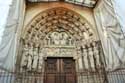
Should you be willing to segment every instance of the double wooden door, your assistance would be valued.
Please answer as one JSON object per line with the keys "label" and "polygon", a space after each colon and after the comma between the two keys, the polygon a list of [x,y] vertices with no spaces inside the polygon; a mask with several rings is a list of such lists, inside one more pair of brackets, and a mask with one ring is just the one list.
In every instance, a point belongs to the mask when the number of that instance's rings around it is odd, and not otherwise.
{"label": "double wooden door", "polygon": [[45,62],[45,74],[44,83],[76,83],[76,79],[75,66],[75,61],[71,58],[47,58],[47,60]]}

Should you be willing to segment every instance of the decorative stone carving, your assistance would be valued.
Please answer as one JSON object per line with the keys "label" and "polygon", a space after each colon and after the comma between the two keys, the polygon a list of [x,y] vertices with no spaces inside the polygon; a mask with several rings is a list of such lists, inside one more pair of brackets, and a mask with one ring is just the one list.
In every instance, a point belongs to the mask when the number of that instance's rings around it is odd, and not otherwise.
{"label": "decorative stone carving", "polygon": [[29,55],[28,58],[27,70],[30,71],[31,71],[32,65],[32,55]]}
{"label": "decorative stone carving", "polygon": [[[97,58],[96,62],[99,66],[98,55],[99,56],[97,51],[96,49],[96,45],[94,48],[90,45],[93,41],[90,40],[94,39],[95,35],[94,33],[85,19],[81,17],[77,14],[67,9],[63,8],[56,8],[49,11],[49,10],[44,12],[37,16],[31,24],[28,25],[28,29],[26,29],[24,36],[24,40],[28,42],[29,43],[28,48],[29,49],[23,49],[27,51],[22,54],[22,62],[26,60],[26,62],[20,64],[23,66],[26,66],[27,69],[25,70],[30,71],[37,71],[35,70],[41,71],[41,70],[43,66],[43,61],[44,63],[43,57],[51,56],[62,57],[80,57],[83,55],[83,60],[85,68],[87,71],[90,68],[94,69],[95,68],[94,61],[95,60],[93,57]],[[80,47],[82,46],[86,46],[85,47],[83,50],[83,54],[79,51],[81,53],[76,54],[78,50],[75,49]],[[93,49],[95,50],[93,52],[92,48]],[[39,49],[39,53],[38,51]],[[97,54],[98,56],[96,56]],[[81,60],[80,62],[82,62]]]}
{"label": "decorative stone carving", "polygon": [[38,54],[38,48],[35,47],[33,51],[33,55],[32,66],[33,69],[37,69],[37,68],[38,64],[37,66],[38,62],[38,57],[39,59]]}
{"label": "decorative stone carving", "polygon": [[28,54],[29,56],[28,49],[29,51],[28,46],[26,43],[23,49],[22,59],[21,63],[21,67],[26,68],[28,63]]}
{"label": "decorative stone carving", "polygon": [[97,47],[95,42],[94,42],[92,43],[94,52],[94,56],[96,60],[95,59],[96,63],[96,67],[99,68],[100,68],[101,64],[100,60],[100,56],[98,46]]}
{"label": "decorative stone carving", "polygon": [[83,53],[84,61],[85,69],[88,70],[89,68],[89,55],[88,57],[87,49],[83,49]]}
{"label": "decorative stone carving", "polygon": [[72,45],[70,44],[74,45],[73,39],[69,36],[71,35],[69,35],[65,32],[53,32],[49,34],[48,34],[47,38],[46,36],[44,43],[45,41],[45,45],[61,45],[59,46],[64,45]]}
{"label": "decorative stone carving", "polygon": [[95,64],[94,55],[91,47],[89,48],[88,49],[88,53],[90,64],[91,69],[94,71],[95,69]]}

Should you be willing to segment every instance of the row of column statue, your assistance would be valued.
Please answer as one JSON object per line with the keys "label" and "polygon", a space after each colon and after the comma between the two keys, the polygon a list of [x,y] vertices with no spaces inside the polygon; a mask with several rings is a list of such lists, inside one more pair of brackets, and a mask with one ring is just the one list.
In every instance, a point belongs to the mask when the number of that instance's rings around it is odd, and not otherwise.
{"label": "row of column statue", "polygon": [[98,44],[95,43],[97,42],[93,42],[93,43],[86,45],[80,48],[78,52],[81,56],[79,59],[80,64],[81,62],[83,63],[79,65],[80,67],[80,69],[84,69],[89,71],[91,71],[89,70],[94,71],[101,68],[102,64],[101,63],[101,55],[102,55],[100,51],[102,50],[100,49]]}
{"label": "row of column statue", "polygon": [[[99,48],[99,44],[96,42],[91,43],[86,45],[84,45],[78,48],[77,52],[78,54],[76,55],[80,57],[78,58],[79,62],[79,67],[84,70],[84,69],[86,70],[90,70],[94,71],[99,68],[101,68],[102,64],[101,63],[101,57],[102,55],[100,51],[101,49]],[[31,45],[30,46],[27,44],[25,44],[23,48],[22,56],[21,67],[22,71],[42,71],[42,68],[45,68],[43,67],[44,63],[43,65],[44,62],[43,57],[47,55],[44,54],[46,54],[43,49],[43,48],[38,47]]]}
{"label": "row of column statue", "polygon": [[22,54],[21,68],[21,71],[25,71],[23,70],[28,71],[42,71],[43,61],[43,55],[42,51],[39,47],[35,47],[31,46],[29,47],[27,44],[25,45],[24,46]]}

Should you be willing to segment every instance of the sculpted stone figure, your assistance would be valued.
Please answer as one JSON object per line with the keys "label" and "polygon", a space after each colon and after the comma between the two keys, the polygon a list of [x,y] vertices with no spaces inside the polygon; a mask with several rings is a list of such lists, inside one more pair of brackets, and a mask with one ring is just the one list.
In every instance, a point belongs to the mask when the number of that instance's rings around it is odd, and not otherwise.
{"label": "sculpted stone figure", "polygon": [[59,45],[59,33],[57,32],[55,32],[51,34],[51,39],[52,37],[53,44],[58,45]]}
{"label": "sculpted stone figure", "polygon": [[90,68],[91,66],[92,70],[95,70],[95,67],[94,56],[93,57],[94,54],[91,47],[89,47],[88,50],[89,59],[90,63]]}
{"label": "sculpted stone figure", "polygon": [[28,59],[27,70],[30,71],[31,71],[32,65],[32,56],[30,55],[28,55]]}
{"label": "sculpted stone figure", "polygon": [[85,68],[86,69],[88,70],[89,68],[89,62],[88,58],[87,49],[83,49],[84,62]]}
{"label": "sculpted stone figure", "polygon": [[40,49],[39,55],[38,58],[39,59],[38,62],[38,70],[39,72],[42,71],[43,63],[44,62],[43,58],[44,54],[43,49]]}
{"label": "sculpted stone figure", "polygon": [[29,71],[30,71],[32,67],[32,63],[33,51],[33,46],[31,44],[31,47],[29,49],[28,62],[28,63],[27,67]]}
{"label": "sculpted stone figure", "polygon": [[38,48],[36,46],[33,51],[33,58],[32,67],[33,69],[37,69],[38,61]]}
{"label": "sculpted stone figure", "polygon": [[60,34],[60,43],[61,45],[65,45],[68,44],[68,35],[67,34],[63,32],[63,33]]}
{"label": "sculpted stone figure", "polygon": [[23,50],[22,58],[21,65],[23,68],[26,68],[28,61],[28,46],[29,45],[25,44]]}
{"label": "sculpted stone figure", "polygon": [[96,61],[96,65],[98,69],[101,65],[100,62],[100,56],[99,58],[100,54],[99,56],[99,50],[97,46],[96,47],[95,42],[93,42],[93,46],[94,54]]}

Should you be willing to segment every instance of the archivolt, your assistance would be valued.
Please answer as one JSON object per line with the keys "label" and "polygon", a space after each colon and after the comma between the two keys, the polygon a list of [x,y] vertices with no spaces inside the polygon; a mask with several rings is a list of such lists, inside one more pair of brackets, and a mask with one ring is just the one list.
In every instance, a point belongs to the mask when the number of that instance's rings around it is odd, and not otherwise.
{"label": "archivolt", "polygon": [[76,41],[85,41],[81,43],[78,44],[83,44],[87,42],[88,43],[94,41],[95,41],[96,37],[93,30],[91,28],[92,26],[82,17],[78,14],[71,10],[65,8],[59,7],[57,8],[49,9],[43,12],[42,12],[35,17],[27,26],[24,31],[22,37],[25,41],[25,42],[29,43],[28,42],[36,43],[36,42],[40,44],[46,35],[51,31],[51,32],[54,31],[62,30],[68,32],[74,37]]}

